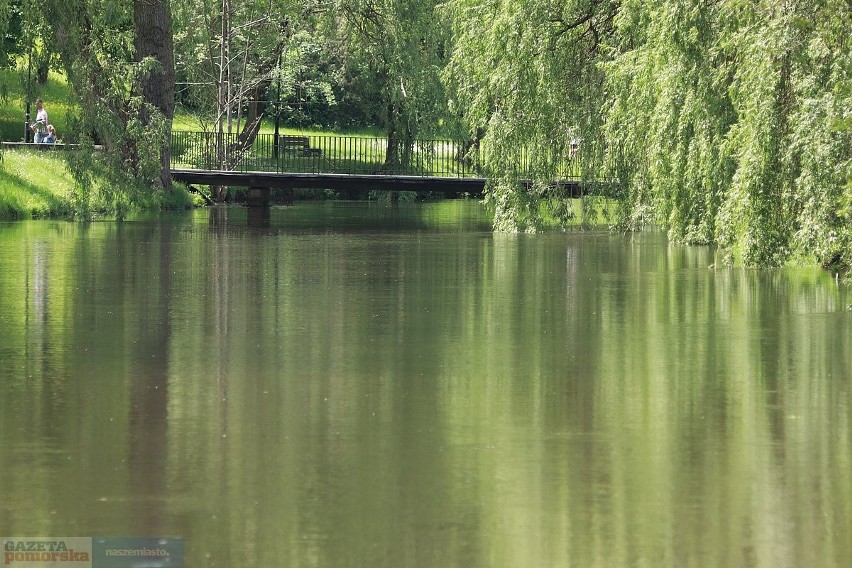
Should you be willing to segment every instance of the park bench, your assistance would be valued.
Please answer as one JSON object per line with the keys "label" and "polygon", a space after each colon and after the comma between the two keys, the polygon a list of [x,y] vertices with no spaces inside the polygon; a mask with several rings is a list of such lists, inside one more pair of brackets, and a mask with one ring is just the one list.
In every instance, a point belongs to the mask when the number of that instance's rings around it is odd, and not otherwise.
{"label": "park bench", "polygon": [[317,155],[318,156],[322,154],[322,150],[319,148],[312,148],[310,145],[310,140],[308,136],[279,135],[279,148],[285,151],[293,151],[298,152],[305,156]]}

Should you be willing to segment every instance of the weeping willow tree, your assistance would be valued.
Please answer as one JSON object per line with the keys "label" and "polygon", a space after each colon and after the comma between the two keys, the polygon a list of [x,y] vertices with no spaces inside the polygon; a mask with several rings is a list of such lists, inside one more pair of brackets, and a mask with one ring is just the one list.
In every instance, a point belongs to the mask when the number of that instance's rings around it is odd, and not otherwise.
{"label": "weeping willow tree", "polygon": [[[548,182],[561,176],[572,153],[571,140],[581,140],[579,156],[583,175],[589,177],[600,168],[603,147],[600,140],[605,77],[596,64],[613,32],[618,3],[605,0],[570,0],[561,3],[543,0],[516,1],[506,0],[453,0],[443,5],[443,11],[450,19],[454,36],[454,50],[444,76],[453,93],[451,103],[465,119],[473,137],[479,139],[483,160],[493,181],[487,192],[487,201],[495,210],[495,229],[506,231],[535,231],[542,223],[542,202],[549,206],[552,214],[567,220],[571,210],[566,199],[548,190]],[[533,175],[534,184],[518,184],[520,176]]]}
{"label": "weeping willow tree", "polygon": [[849,122],[850,46],[843,30],[852,26],[848,2],[723,1],[709,4],[695,0],[630,1],[624,3],[617,20],[619,45],[613,59],[603,64],[610,91],[605,131],[610,151],[627,181],[622,220],[628,228],[652,220],[667,228],[671,238],[686,243],[719,243],[729,260],[737,259],[749,266],[773,266],[797,257],[825,263],[851,264],[852,248],[848,202],[850,146]]}
{"label": "weeping willow tree", "polygon": [[613,175],[621,181],[620,224],[631,229],[653,221],[667,228],[672,239],[697,243],[708,243],[714,241],[716,215],[733,174],[733,162],[722,150],[729,130],[737,118],[727,93],[734,62],[719,50],[714,32],[719,16],[717,8],[702,2],[659,2],[648,4],[641,2],[625,2],[616,20],[619,32],[611,60],[600,63],[607,76],[607,112],[604,132]]}
{"label": "weeping willow tree", "polygon": [[[665,228],[674,241],[719,244],[726,259],[754,266],[771,266],[797,259],[849,267],[852,263],[852,128],[852,54],[847,31],[852,28],[852,7],[848,0],[721,0],[709,3],[697,0],[561,0],[450,0],[444,6],[454,28],[454,51],[445,77],[454,88],[454,101],[473,129],[484,129],[483,148],[498,180],[488,193],[498,230],[533,230],[541,221],[541,202],[554,199],[544,182],[558,174],[572,136],[580,136],[583,176],[615,180],[619,227],[630,230],[651,222]],[[539,183],[527,190],[512,175],[521,169],[520,147],[529,148],[531,168]]]}

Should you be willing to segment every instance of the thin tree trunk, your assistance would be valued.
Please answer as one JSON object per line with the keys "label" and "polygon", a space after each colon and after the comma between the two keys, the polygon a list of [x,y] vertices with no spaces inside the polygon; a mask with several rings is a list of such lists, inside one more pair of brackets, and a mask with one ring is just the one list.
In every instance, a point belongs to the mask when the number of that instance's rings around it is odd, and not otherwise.
{"label": "thin tree trunk", "polygon": [[[217,165],[218,169],[227,169],[226,165],[229,161],[227,153],[228,149],[225,139],[225,118],[230,116],[230,107],[231,103],[229,94],[230,76],[229,53],[231,28],[231,9],[230,0],[222,0],[220,39],[219,48],[219,75],[217,89],[217,116],[215,126],[217,137],[216,143]],[[215,200],[222,203],[227,197],[227,187],[218,185],[211,188]]]}
{"label": "thin tree trunk", "polygon": [[228,151],[229,159],[227,163],[227,169],[231,169],[237,166],[241,160],[245,152],[254,144],[260,129],[261,122],[264,116],[266,102],[264,99],[268,88],[271,83],[271,79],[267,79],[254,86],[249,92],[249,101],[244,125],[236,140],[231,146]]}

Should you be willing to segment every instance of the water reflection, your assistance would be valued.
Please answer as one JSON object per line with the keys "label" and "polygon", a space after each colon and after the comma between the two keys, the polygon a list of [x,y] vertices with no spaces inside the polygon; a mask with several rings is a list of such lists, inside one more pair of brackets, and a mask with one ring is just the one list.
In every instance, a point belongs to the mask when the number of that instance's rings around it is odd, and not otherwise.
{"label": "water reflection", "polygon": [[607,234],[492,235],[478,209],[457,203],[393,208],[373,204],[305,205],[271,211],[267,224],[250,225],[246,210],[224,208],[168,221],[82,225],[34,222],[0,225],[0,374],[5,390],[0,403],[0,483],[9,497],[0,504],[0,534],[184,535],[189,565],[222,566],[640,566],[842,566],[851,554],[852,504],[850,423],[850,296],[819,271],[715,270],[712,250],[670,246],[655,232],[624,238]]}

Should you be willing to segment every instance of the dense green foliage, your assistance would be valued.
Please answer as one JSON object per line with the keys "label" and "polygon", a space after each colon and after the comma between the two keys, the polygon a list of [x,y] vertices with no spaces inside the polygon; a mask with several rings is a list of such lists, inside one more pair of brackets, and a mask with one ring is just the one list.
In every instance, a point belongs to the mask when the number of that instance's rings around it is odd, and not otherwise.
{"label": "dense green foliage", "polygon": [[[511,231],[537,228],[543,219],[537,204],[544,196],[546,183],[536,185],[529,191],[519,189],[516,178],[521,171],[521,148],[527,148],[532,171],[543,183],[559,178],[569,156],[571,140],[582,136],[584,143],[579,157],[586,163],[582,171],[590,178],[595,176],[591,160],[600,154],[600,147],[589,134],[600,130],[604,77],[596,63],[602,39],[610,33],[615,4],[610,2],[565,2],[562,6],[546,1],[514,2],[495,0],[459,0],[448,2],[444,7],[453,24],[455,48],[445,76],[454,89],[453,104],[469,126],[473,135],[481,139],[484,158],[498,178],[489,198],[495,209],[495,224],[498,229]],[[572,210],[557,196],[553,213],[566,215]]]}
{"label": "dense green foliage", "polygon": [[682,0],[651,3],[625,1],[618,19],[620,44],[613,48],[614,56],[602,66],[607,70],[610,104],[603,136],[625,174],[625,225],[634,227],[648,216],[667,227],[673,239],[688,242],[719,242],[729,254],[749,265],[778,265],[796,254],[819,261],[852,262],[852,218],[844,204],[849,192],[849,160],[852,155],[852,132],[843,121],[852,106],[850,95],[852,57],[846,32],[852,23],[847,2],[756,3],[736,1],[709,3]]}
{"label": "dense green foliage", "polygon": [[736,259],[747,265],[777,265],[795,257],[847,266],[852,264],[852,188],[850,162],[852,155],[852,56],[847,30],[852,29],[852,12],[846,0],[796,2],[727,0],[709,3],[696,0],[607,1],[569,0],[556,4],[544,1],[450,0],[445,5],[457,34],[453,62],[447,71],[456,89],[456,99],[474,131],[485,131],[484,143],[501,179],[492,192],[499,229],[534,230],[541,220],[532,204],[540,196],[519,191],[512,181],[516,146],[525,142],[539,155],[537,173],[543,181],[557,175],[570,138],[580,136],[585,175],[617,179],[621,226],[629,230],[653,221],[667,228],[672,239],[686,243],[720,243],[728,260]]}
{"label": "dense green foliage", "polygon": [[447,51],[449,38],[440,20],[435,19],[435,0],[385,0],[378,2],[358,0],[336,2],[333,16],[338,23],[337,31],[350,57],[375,86],[373,94],[382,125],[386,128],[389,141],[389,161],[395,161],[393,143],[400,140],[400,151],[404,153],[413,143],[415,137],[433,135],[446,115],[446,99],[438,71],[444,64],[442,57]]}
{"label": "dense green foliage", "polygon": [[[498,231],[533,231],[553,217],[567,221],[575,210],[547,182],[579,172],[587,181],[605,181],[618,207],[603,207],[601,198],[585,198],[585,207],[609,211],[615,224],[626,231],[651,223],[664,227],[674,241],[720,244],[724,259],[752,266],[778,265],[793,260],[852,267],[852,55],[848,35],[852,22],[850,0],[715,0],[447,0],[311,1],[273,0],[262,4],[215,0],[193,0],[171,6],[179,110],[195,114],[203,128],[238,132],[244,144],[257,134],[261,120],[277,115],[299,126],[361,126],[381,129],[388,136],[388,162],[404,161],[416,137],[465,130],[471,148],[478,146],[493,182],[488,194]],[[45,65],[61,65],[75,91],[75,110],[64,133],[120,147],[103,170],[120,183],[151,179],[169,120],[149,123],[139,86],[157,64],[149,60],[136,61],[132,5],[118,1],[46,0],[42,3],[8,0],[0,3],[0,30],[7,30],[3,62],[26,57],[39,81]],[[77,162],[78,177],[85,186],[86,172],[98,164]],[[517,184],[520,175],[534,177],[532,185]]]}

